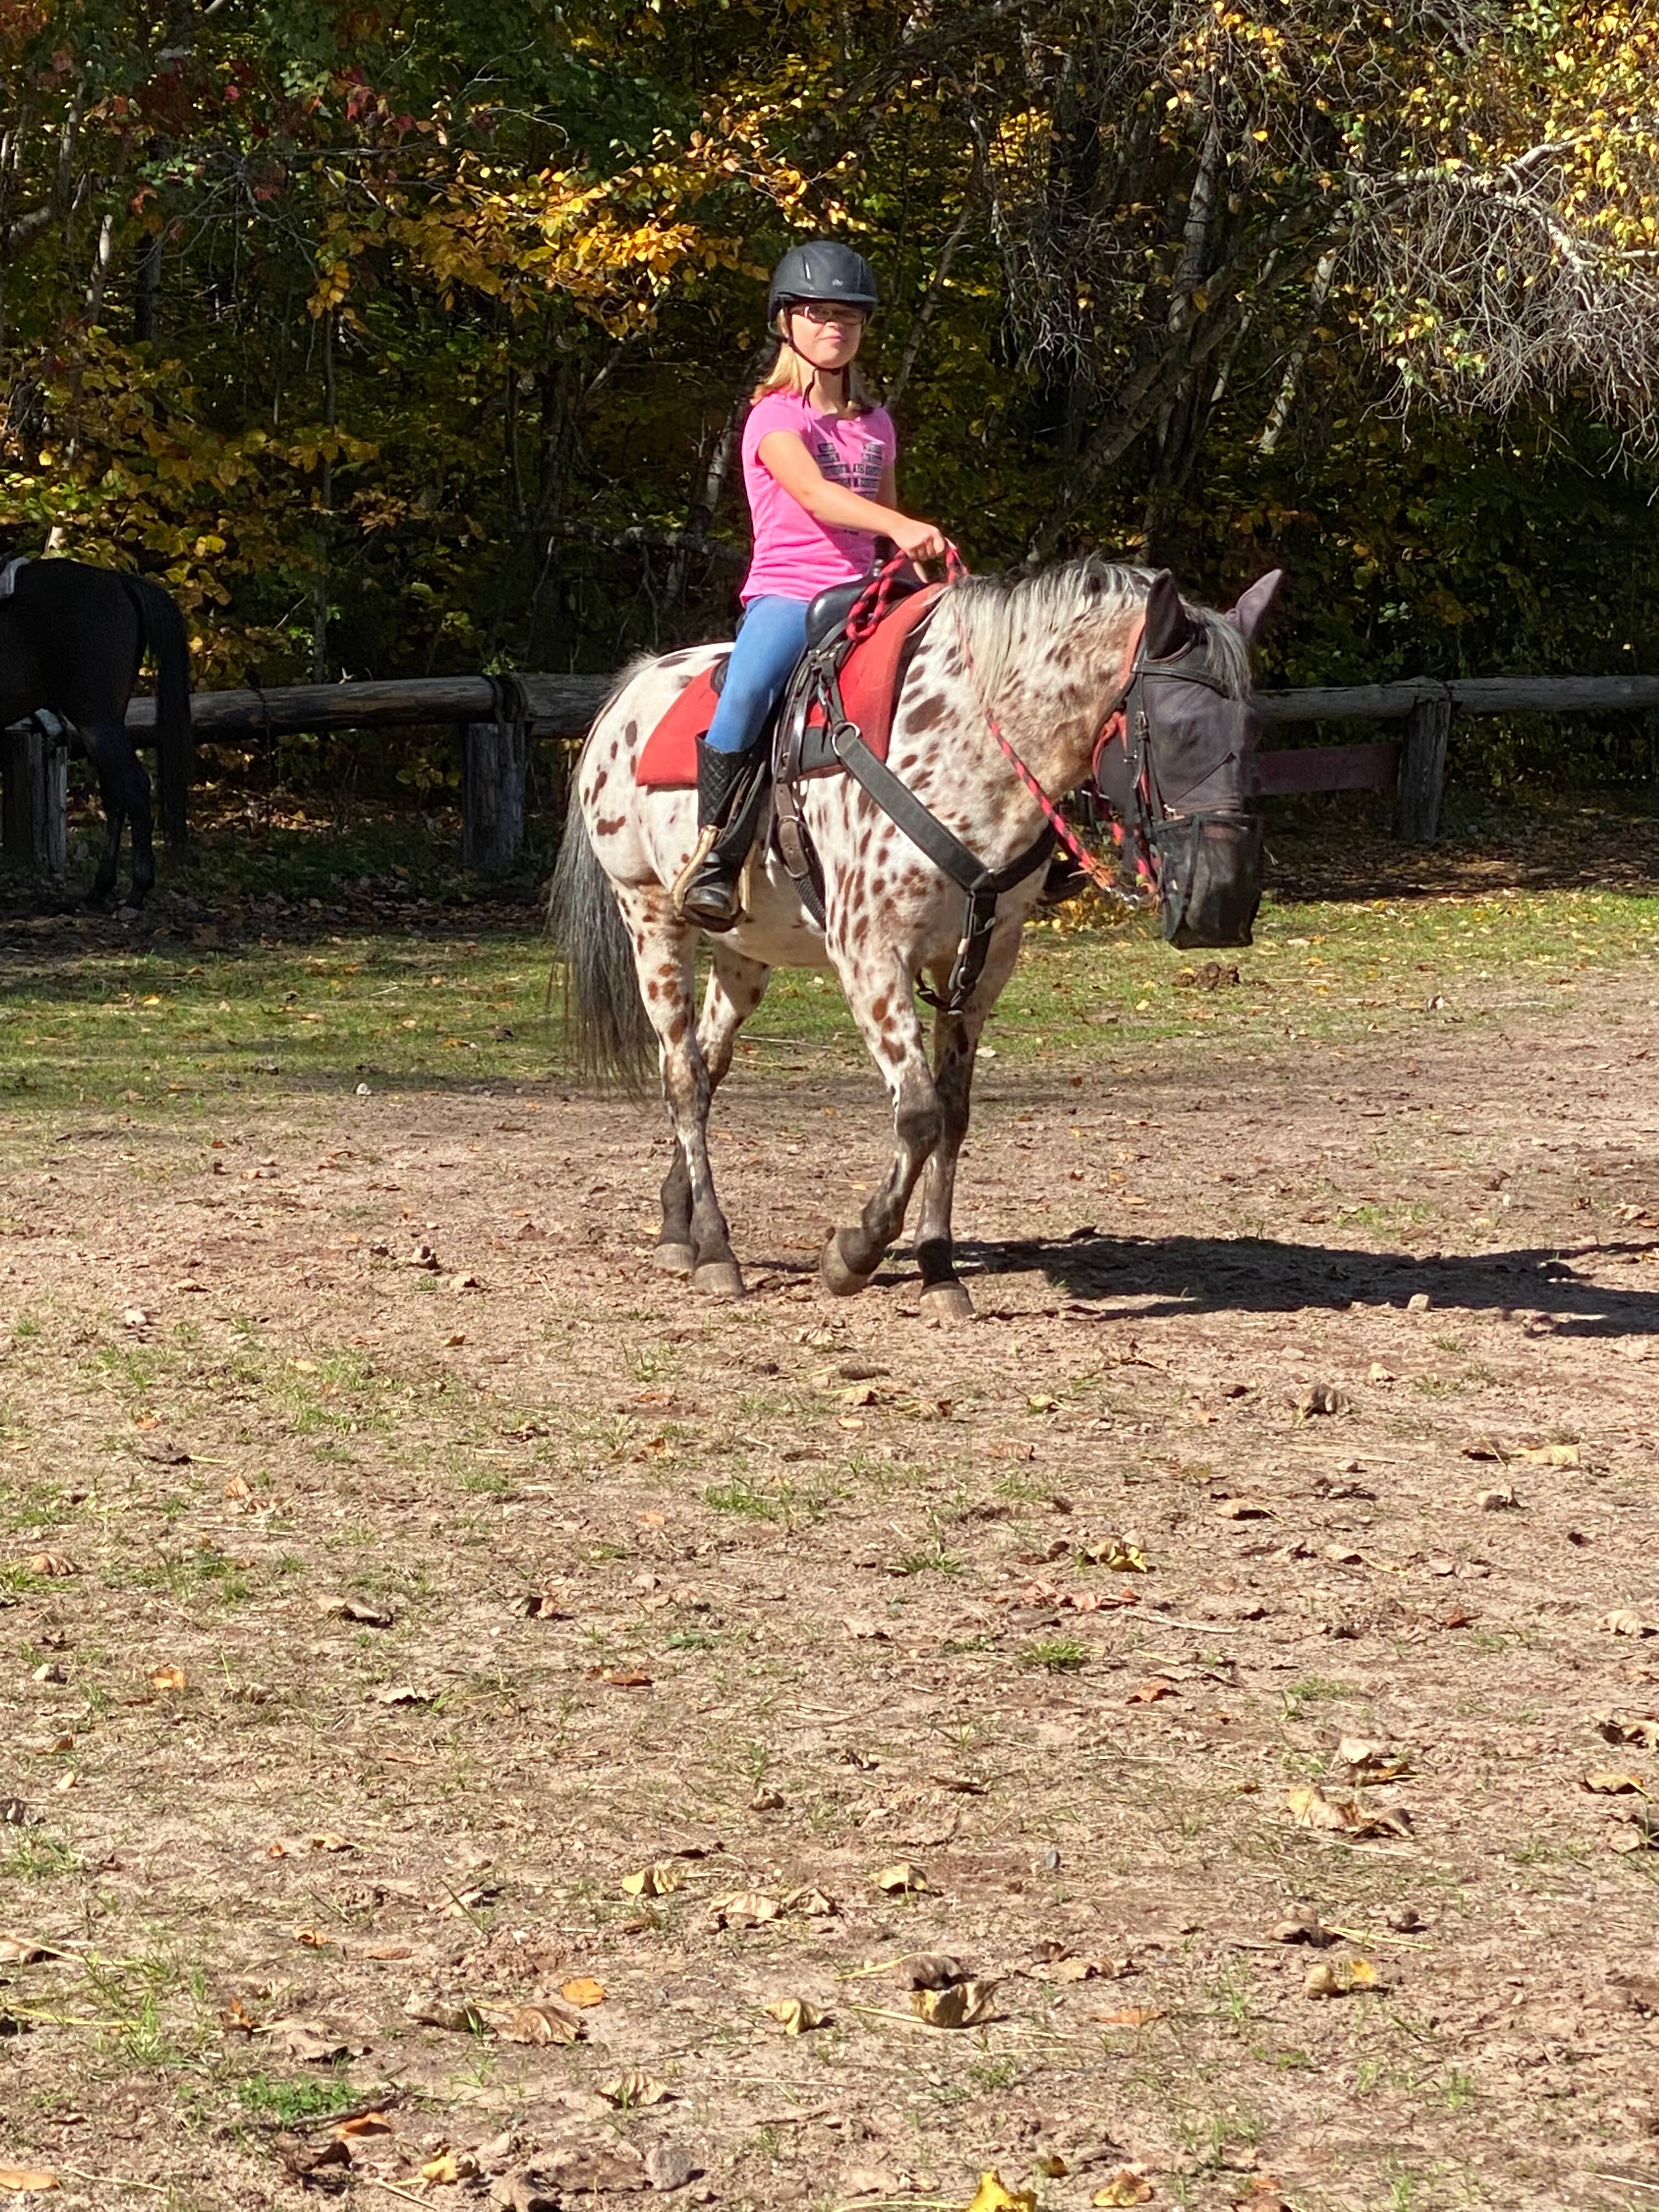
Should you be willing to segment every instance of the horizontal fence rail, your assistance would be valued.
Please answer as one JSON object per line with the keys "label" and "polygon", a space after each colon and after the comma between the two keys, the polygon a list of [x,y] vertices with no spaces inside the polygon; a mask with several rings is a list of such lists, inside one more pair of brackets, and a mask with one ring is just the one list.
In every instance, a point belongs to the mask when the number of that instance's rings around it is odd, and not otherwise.
{"label": "horizontal fence rail", "polygon": [[[522,856],[527,741],[580,736],[617,680],[615,675],[515,674],[334,684],[198,693],[191,702],[195,732],[206,738],[384,726],[456,726],[462,746],[463,860],[485,872],[510,872]],[[1432,842],[1438,834],[1449,736],[1453,716],[1633,711],[1659,707],[1659,677],[1527,677],[1522,676],[1316,688],[1257,695],[1262,720],[1279,725],[1350,720],[1403,722],[1400,738],[1352,745],[1261,750],[1254,761],[1253,790],[1261,795],[1393,789],[1395,834],[1410,842]],[[64,750],[27,721],[0,733],[0,780],[3,781],[3,851],[9,862],[41,873],[64,872],[66,790]],[[155,701],[141,696],[131,702],[126,721],[136,735],[154,731]]]}

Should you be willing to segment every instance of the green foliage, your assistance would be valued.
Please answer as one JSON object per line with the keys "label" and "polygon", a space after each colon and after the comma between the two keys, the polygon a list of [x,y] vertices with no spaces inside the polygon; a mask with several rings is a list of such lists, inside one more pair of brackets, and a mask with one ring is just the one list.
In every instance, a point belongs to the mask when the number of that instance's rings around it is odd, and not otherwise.
{"label": "green foliage", "polygon": [[[1249,9],[1180,0],[1131,21],[1127,0],[1036,0],[1016,14],[949,0],[902,27],[878,0],[724,0],[320,3],[200,11],[186,33],[159,2],[16,0],[0,12],[0,538],[154,570],[188,607],[202,685],[510,667],[614,667],[626,653],[724,629],[744,552],[728,432],[754,366],[765,269],[791,239],[823,229],[855,234],[881,268],[890,306],[872,335],[872,368],[899,386],[906,504],[943,521],[980,568],[1089,542],[1174,563],[1192,589],[1220,600],[1271,562],[1291,571],[1268,674],[1287,683],[1499,671],[1634,671],[1659,665],[1654,465],[1620,441],[1653,421],[1659,318],[1648,298],[1659,174],[1650,115],[1654,33],[1634,12],[1535,0],[1524,9],[1406,16],[1322,0]],[[1561,732],[1481,723],[1459,736],[1464,775],[1498,789],[1561,774]],[[338,747],[211,747],[206,768],[231,782],[337,786]],[[1571,724],[1570,781],[1651,775],[1646,726]],[[419,803],[450,787],[455,764],[435,747],[386,741],[373,774]]]}

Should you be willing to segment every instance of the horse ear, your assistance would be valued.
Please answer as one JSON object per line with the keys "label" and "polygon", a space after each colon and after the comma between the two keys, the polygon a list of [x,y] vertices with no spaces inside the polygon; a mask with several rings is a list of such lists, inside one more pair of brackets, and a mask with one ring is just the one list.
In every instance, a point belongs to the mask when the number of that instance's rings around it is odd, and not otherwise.
{"label": "horse ear", "polygon": [[1143,652],[1147,659],[1164,659],[1174,656],[1190,641],[1194,633],[1171,573],[1162,569],[1154,576],[1148,592],[1146,607]]}
{"label": "horse ear", "polygon": [[1247,641],[1253,641],[1283,580],[1284,570],[1276,568],[1265,574],[1243,592],[1234,607],[1224,617],[1240,631]]}

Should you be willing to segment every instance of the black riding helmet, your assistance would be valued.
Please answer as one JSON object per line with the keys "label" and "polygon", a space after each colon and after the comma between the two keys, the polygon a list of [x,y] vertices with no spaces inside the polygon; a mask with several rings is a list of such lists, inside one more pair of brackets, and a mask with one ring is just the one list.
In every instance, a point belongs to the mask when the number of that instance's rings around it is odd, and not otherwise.
{"label": "black riding helmet", "polygon": [[805,301],[826,301],[873,309],[879,304],[877,281],[870,263],[854,249],[836,240],[816,240],[791,248],[781,258],[773,274],[769,295],[768,322],[775,325],[780,307]]}

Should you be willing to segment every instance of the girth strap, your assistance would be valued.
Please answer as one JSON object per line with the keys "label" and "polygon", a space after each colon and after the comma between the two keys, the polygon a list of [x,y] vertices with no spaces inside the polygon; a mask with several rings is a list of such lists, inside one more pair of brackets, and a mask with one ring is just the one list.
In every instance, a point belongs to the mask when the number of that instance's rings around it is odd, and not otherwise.
{"label": "girth strap", "polygon": [[982,974],[1000,899],[1046,862],[1057,840],[1052,826],[1046,823],[1036,841],[1000,870],[991,871],[867,748],[855,726],[843,719],[832,734],[832,749],[852,776],[935,866],[964,891],[968,902],[966,925],[944,994],[937,994],[919,980],[915,988],[922,1000],[947,1014],[961,1012]]}

